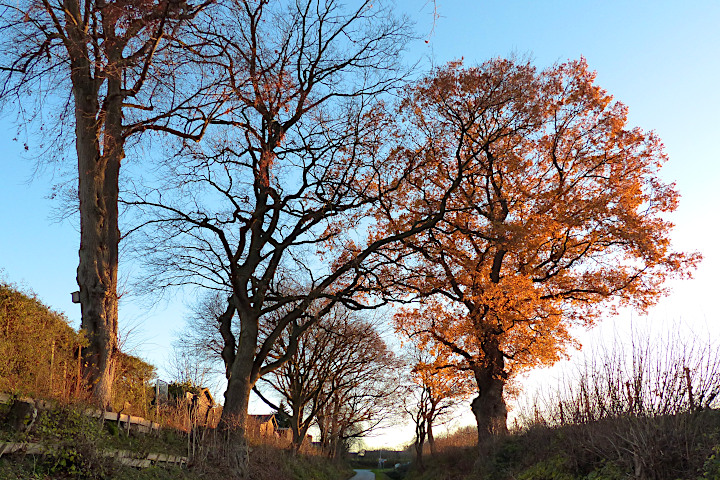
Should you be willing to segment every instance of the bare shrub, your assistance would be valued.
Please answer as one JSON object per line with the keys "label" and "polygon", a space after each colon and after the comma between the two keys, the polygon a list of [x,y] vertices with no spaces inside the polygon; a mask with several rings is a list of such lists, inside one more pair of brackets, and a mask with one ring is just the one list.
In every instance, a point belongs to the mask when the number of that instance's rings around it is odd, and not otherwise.
{"label": "bare shrub", "polygon": [[527,405],[520,410],[518,424],[527,426],[542,423],[551,426],[585,423],[609,418],[624,417],[630,415],[652,417],[698,411],[717,407],[720,401],[720,351],[715,343],[710,340],[704,343],[697,337],[685,341],[678,335],[669,332],[664,338],[656,339],[633,332],[629,352],[617,338],[611,348],[599,348],[589,354],[574,373],[562,379],[557,389],[536,398],[529,409]]}
{"label": "bare shrub", "polygon": [[[317,472],[336,468],[340,472],[342,467],[336,465],[314,446],[309,444],[303,444],[298,453],[292,450],[292,437],[279,434],[275,431],[263,429],[256,418],[249,417],[246,422],[247,447],[250,454],[249,478],[260,480],[275,480],[289,478],[313,478]],[[188,433],[189,454],[192,470],[206,478],[227,478],[227,471],[225,465],[227,456],[233,453],[233,428],[239,428],[238,423],[232,422],[221,427],[209,427],[197,426]],[[305,473],[296,477],[295,470],[301,470]],[[343,470],[341,476],[346,474]]]}
{"label": "bare shrub", "polygon": [[602,459],[615,462],[636,478],[645,479],[676,478],[685,474],[697,472],[713,449],[713,435],[720,427],[720,415],[712,409],[718,406],[720,391],[720,351],[712,340],[704,342],[697,336],[684,340],[676,331],[659,338],[632,332],[627,350],[618,338],[609,348],[600,348],[590,353],[576,371],[563,379],[556,390],[536,397],[532,403],[521,408],[515,424],[522,430],[531,430],[540,427],[564,427],[567,446],[581,462]]}
{"label": "bare shrub", "polygon": [[435,449],[437,453],[443,453],[452,449],[474,447],[477,445],[477,427],[473,425],[465,426],[443,435],[436,437],[435,442]]}

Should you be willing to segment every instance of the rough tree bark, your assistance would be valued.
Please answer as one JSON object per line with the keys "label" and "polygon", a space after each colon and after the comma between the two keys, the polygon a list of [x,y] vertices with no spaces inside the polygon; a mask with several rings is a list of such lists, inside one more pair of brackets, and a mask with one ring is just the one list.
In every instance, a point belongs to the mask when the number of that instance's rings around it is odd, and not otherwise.
{"label": "rough tree bark", "polygon": [[[77,142],[81,237],[77,275],[82,313],[82,328],[88,336],[89,343],[84,354],[87,376],[96,402],[106,408],[110,407],[117,349],[118,319],[118,306],[117,289],[119,229],[118,224],[118,206],[120,166],[124,156],[124,141],[122,121],[122,90],[121,69],[111,69],[106,73],[107,93],[101,113],[98,103],[98,82],[94,78],[88,58],[87,45],[82,33],[76,28],[68,27],[70,39],[75,50],[71,56],[73,92],[76,105]],[[120,64],[122,53],[109,20],[104,19],[106,32],[106,50],[109,63]],[[66,24],[71,25],[74,18],[81,18],[78,3],[66,0]],[[104,115],[104,126],[100,117]]]}
{"label": "rough tree bark", "polygon": [[172,60],[165,63],[166,71],[158,75],[158,64],[169,58],[156,54],[171,47],[180,25],[192,19],[214,0],[193,6],[170,0],[141,5],[131,0],[62,0],[57,2],[0,0],[0,101],[12,96],[23,111],[28,93],[36,91],[40,99],[38,111],[45,109],[45,100],[57,91],[60,98],[70,94],[74,104],[74,117],[71,121],[60,114],[56,130],[63,132],[62,125],[74,123],[81,238],[77,274],[82,314],[81,326],[88,338],[88,344],[83,350],[86,380],[94,402],[105,408],[111,405],[118,326],[118,296],[117,292],[119,228],[118,221],[119,178],[127,138],[148,130],[160,131],[185,138],[199,139],[205,131],[218,102],[205,96],[209,89],[204,74],[197,74],[187,96],[180,82],[168,82],[166,77],[182,70],[189,62],[174,49]]}
{"label": "rough tree bark", "polygon": [[471,408],[476,420],[478,431],[478,444],[481,446],[485,444],[487,440],[494,436],[503,435],[508,433],[507,424],[507,410],[503,394],[505,383],[504,379],[492,374],[492,369],[482,368],[478,368],[475,372],[479,393],[471,403]]}
{"label": "rough tree bark", "polygon": [[478,439],[478,445],[482,450],[490,438],[507,434],[507,409],[504,397],[504,389],[508,378],[508,374],[505,367],[505,356],[500,348],[496,332],[486,332],[478,341],[483,353],[482,358],[470,366],[476,383],[478,395],[471,401],[471,409],[476,419]]}
{"label": "rough tree bark", "polygon": [[82,27],[75,19],[82,18],[79,3],[71,0],[65,0],[67,40],[71,69],[71,79],[75,103],[76,145],[78,160],[78,186],[81,234],[77,275],[82,315],[81,327],[89,338],[83,353],[86,366],[85,375],[90,384],[95,401],[104,408],[110,407],[114,374],[118,326],[117,281],[119,233],[118,224],[118,187],[120,164],[124,156],[122,141],[122,101],[119,72],[115,72],[108,82],[107,103],[103,105],[105,122],[101,148],[101,133],[102,123],[98,98],[98,80],[94,78],[94,67],[90,60],[87,42]]}
{"label": "rough tree bark", "polygon": [[[256,323],[245,321],[237,342],[237,350],[232,356],[232,362],[228,365],[226,360],[226,371],[229,373],[224,405],[219,428],[225,431],[228,441],[226,454],[230,465],[240,478],[249,478],[249,453],[247,433],[248,425],[248,411],[250,396],[252,390],[259,377],[259,370],[255,369],[255,352],[259,333]],[[227,324],[231,323],[232,316],[228,316],[226,312],[222,319]],[[234,343],[230,349],[226,342],[225,351],[235,350]],[[247,315],[247,311],[239,310],[242,323],[242,317]],[[231,297],[228,302],[233,303],[235,299]],[[233,309],[229,307],[228,312]]]}

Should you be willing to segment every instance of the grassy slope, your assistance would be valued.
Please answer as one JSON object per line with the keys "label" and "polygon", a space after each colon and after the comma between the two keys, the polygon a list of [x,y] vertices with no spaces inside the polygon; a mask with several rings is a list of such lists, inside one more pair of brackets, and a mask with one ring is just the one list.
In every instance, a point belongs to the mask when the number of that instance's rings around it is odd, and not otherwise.
{"label": "grassy slope", "polygon": [[[3,456],[0,460],[0,480],[61,479],[71,478],[84,479],[145,480],[224,480],[232,478],[231,472],[221,466],[222,462],[210,460],[193,465],[189,468],[161,467],[138,469],[122,466],[101,453],[110,449],[131,451],[138,454],[159,453],[187,456],[187,435],[167,428],[158,435],[127,434],[108,423],[101,425],[97,420],[84,416],[77,407],[60,407],[53,411],[40,413],[30,433],[19,434],[10,430],[2,420],[8,409],[4,407],[4,412],[0,410],[0,441],[40,443],[55,446],[56,454],[43,456]],[[253,480],[343,480],[352,476],[352,470],[346,465],[332,462],[321,456],[294,455],[286,450],[269,445],[254,445],[251,455],[251,472]]]}

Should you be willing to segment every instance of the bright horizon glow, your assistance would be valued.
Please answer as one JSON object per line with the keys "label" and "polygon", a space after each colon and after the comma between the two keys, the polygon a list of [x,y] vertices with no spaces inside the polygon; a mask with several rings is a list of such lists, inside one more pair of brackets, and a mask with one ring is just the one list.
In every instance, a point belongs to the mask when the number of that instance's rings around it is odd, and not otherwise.
{"label": "bright horizon glow", "polygon": [[[658,329],[678,321],[690,331],[720,339],[720,320],[715,299],[717,287],[716,272],[720,270],[720,211],[716,205],[720,172],[720,153],[715,143],[720,125],[720,90],[717,86],[720,68],[720,3],[708,0],[684,3],[665,0],[654,2],[625,2],[618,0],[599,2],[555,1],[535,2],[512,0],[502,2],[485,0],[436,2],[440,18],[433,22],[432,4],[421,0],[398,0],[394,9],[415,19],[420,37],[405,57],[408,64],[421,59],[420,71],[462,57],[469,66],[496,56],[529,55],[539,68],[582,56],[597,73],[597,84],[629,107],[630,124],[655,131],[664,142],[669,159],[660,176],[666,181],[675,181],[681,196],[679,209],[670,217],[677,226],[672,236],[676,250],[700,251],[705,257],[691,280],[669,282],[672,293],[643,317],[628,310],[602,324],[597,331],[579,335],[585,347],[608,340],[606,335],[634,322]],[[70,292],[78,289],[75,281],[79,234],[71,222],[55,223],[49,218],[55,202],[47,199],[53,180],[48,172],[28,183],[35,166],[25,158],[37,151],[31,143],[25,153],[21,136],[18,142],[10,111],[0,121],[0,160],[4,170],[0,183],[0,278],[34,292],[53,309],[65,313],[76,328],[79,324],[80,308],[70,302]],[[161,373],[168,360],[174,333],[182,329],[194,292],[190,288],[151,307],[121,299],[121,330],[135,325],[136,334],[130,343],[131,352],[155,364]],[[390,429],[365,441],[369,447],[392,447],[411,440],[412,428]],[[540,384],[550,384],[558,369],[546,369],[529,374],[525,381],[528,392]],[[253,412],[264,413],[265,405],[253,402]],[[460,425],[474,421],[467,414],[460,419]]]}

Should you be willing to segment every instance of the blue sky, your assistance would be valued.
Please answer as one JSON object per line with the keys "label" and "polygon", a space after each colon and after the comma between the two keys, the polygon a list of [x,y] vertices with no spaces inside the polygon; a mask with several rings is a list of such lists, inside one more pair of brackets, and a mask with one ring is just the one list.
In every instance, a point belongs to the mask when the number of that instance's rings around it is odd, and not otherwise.
{"label": "blue sky", "polygon": [[[646,320],[659,324],[679,320],[690,329],[720,337],[720,316],[715,299],[719,285],[715,274],[720,268],[720,211],[716,199],[720,186],[720,133],[720,1],[529,1],[507,0],[479,1],[437,0],[439,18],[432,24],[432,4],[421,0],[401,0],[395,8],[415,19],[422,39],[414,43],[407,57],[409,62],[420,59],[425,66],[464,57],[466,64],[475,64],[495,56],[530,55],[539,67],[584,56],[591,68],[597,71],[597,83],[629,107],[630,122],[647,130],[655,130],[663,140],[670,159],[660,175],[667,181],[675,181],[682,196],[678,211],[671,217],[677,226],[673,236],[677,249],[701,251],[705,257],[693,280],[672,283],[673,294],[658,305]],[[79,306],[70,303],[70,292],[76,290],[75,271],[77,265],[78,231],[70,222],[54,223],[50,216],[55,203],[47,198],[53,180],[48,173],[31,178],[34,167],[24,151],[22,142],[13,142],[16,130],[7,114],[0,121],[0,277],[36,292],[43,302],[66,314],[76,326],[79,322]],[[135,327],[134,352],[159,366],[164,363],[174,331],[182,328],[186,299],[175,297],[151,310],[124,301],[121,305],[121,325]],[[625,312],[611,324],[621,325],[634,313]]]}

